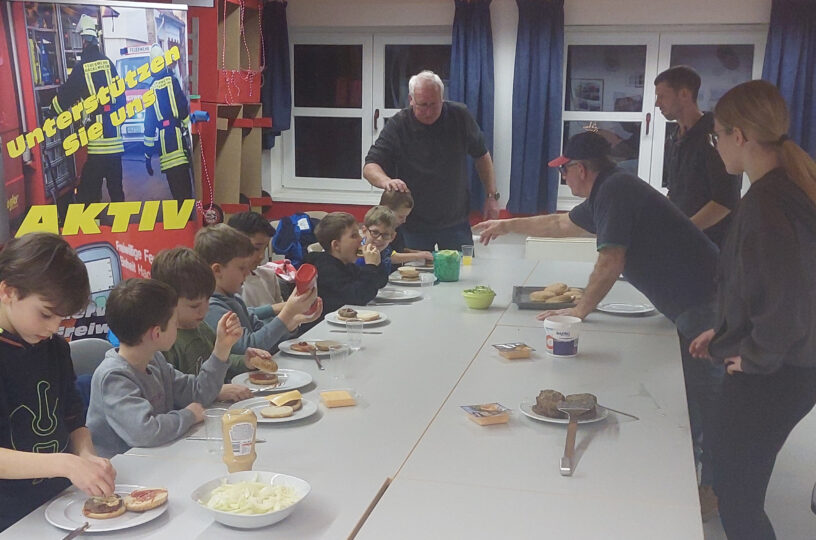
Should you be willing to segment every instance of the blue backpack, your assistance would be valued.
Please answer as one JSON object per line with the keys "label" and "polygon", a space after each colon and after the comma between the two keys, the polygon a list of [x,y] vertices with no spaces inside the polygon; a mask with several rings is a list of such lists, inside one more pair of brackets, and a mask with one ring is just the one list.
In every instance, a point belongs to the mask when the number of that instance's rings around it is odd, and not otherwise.
{"label": "blue backpack", "polygon": [[282,218],[279,223],[272,244],[275,253],[284,255],[297,269],[302,264],[309,245],[316,242],[314,230],[319,220],[313,219],[305,213],[298,213]]}

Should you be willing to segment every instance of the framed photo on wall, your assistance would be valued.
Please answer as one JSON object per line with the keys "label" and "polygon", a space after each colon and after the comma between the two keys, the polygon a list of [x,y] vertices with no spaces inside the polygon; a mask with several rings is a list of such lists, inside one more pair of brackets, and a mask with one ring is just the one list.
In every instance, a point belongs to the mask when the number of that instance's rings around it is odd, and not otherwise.
{"label": "framed photo on wall", "polygon": [[576,106],[575,110],[588,111],[601,111],[603,103],[603,79],[571,79],[571,85],[572,101]]}

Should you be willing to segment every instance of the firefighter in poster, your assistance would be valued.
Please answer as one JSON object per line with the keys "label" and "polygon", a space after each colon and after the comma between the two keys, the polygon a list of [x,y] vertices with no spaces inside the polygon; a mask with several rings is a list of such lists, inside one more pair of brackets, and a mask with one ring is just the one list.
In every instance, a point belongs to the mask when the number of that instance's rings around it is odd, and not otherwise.
{"label": "firefighter in poster", "polygon": [[[180,202],[193,198],[189,154],[187,144],[187,127],[190,122],[188,101],[177,78],[173,73],[169,64],[161,72],[154,74],[151,90],[155,91],[156,97],[155,103],[145,110],[144,133],[145,157],[146,168],[149,174],[153,174],[151,159],[158,140],[161,171],[165,173],[173,197]],[[150,53],[151,59],[164,56],[164,52],[158,44],[153,44]]]}
{"label": "firefighter in poster", "polygon": [[[120,202],[125,200],[122,184],[122,156],[124,148],[119,127],[113,125],[110,114],[125,105],[124,89],[117,97],[104,89],[100,94],[99,106],[90,118],[90,122],[101,122],[103,127],[102,136],[88,142],[88,157],[81,174],[80,183],[77,190],[77,201],[83,203],[99,202],[101,198],[101,189],[103,180],[107,181],[106,185],[111,202]],[[82,37],[83,45],[81,60],[75,65],[68,78],[59,90],[52,103],[52,111],[58,115],[76,103],[94,95],[102,89],[107,88],[118,75],[114,63],[101,52],[98,37],[97,23],[93,17],[83,14],[76,25],[75,31]]]}

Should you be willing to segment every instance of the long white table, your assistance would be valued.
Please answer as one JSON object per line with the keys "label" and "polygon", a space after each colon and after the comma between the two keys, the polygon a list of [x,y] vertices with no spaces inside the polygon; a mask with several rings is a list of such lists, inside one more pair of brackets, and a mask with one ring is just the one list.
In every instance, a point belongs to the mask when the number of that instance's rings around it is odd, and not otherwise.
{"label": "long white table", "polygon": [[[535,325],[510,324],[513,315],[534,320],[535,311],[518,312],[511,304],[512,286],[560,275],[546,269],[547,263],[474,259],[475,266],[463,268],[460,282],[435,285],[429,298],[407,305],[390,305],[373,308],[388,314],[389,323],[368,329],[382,331],[382,335],[363,335],[363,349],[348,358],[353,373],[345,385],[360,393],[356,408],[327,409],[320,404],[318,414],[301,422],[259,427],[259,436],[268,441],[257,445],[256,469],[282,472],[305,478],[312,486],[312,493],[291,516],[274,527],[244,532],[217,524],[189,498],[195,487],[227,472],[218,457],[207,453],[205,442],[183,440],[158,448],[135,448],[113,460],[120,483],[168,486],[171,502],[166,514],[150,524],[110,534],[94,534],[95,538],[230,538],[234,537],[343,538],[350,533],[387,476],[396,478],[361,532],[366,538],[416,537],[402,523],[413,519],[436,538],[463,520],[455,504],[445,505],[436,522],[417,519],[428,507],[419,500],[425,490],[429,501],[458,486],[475,496],[480,489],[525,492],[541,498],[556,493],[565,516],[574,499],[609,497],[619,482],[629,490],[636,484],[645,490],[627,514],[621,504],[593,504],[599,524],[612,519],[644,522],[638,501],[664,509],[674,504],[675,521],[690,521],[690,534],[684,538],[701,537],[685,406],[676,337],[666,331],[661,335],[635,334],[648,320],[627,321],[621,331],[587,330],[580,343],[581,355],[567,364],[545,359],[541,353],[535,361],[508,364],[495,357],[488,343],[524,339],[543,352],[543,331]],[[457,405],[497,400],[511,407],[547,387],[576,391],[593,390],[609,405],[642,416],[640,423],[610,418],[603,425],[579,432],[579,444],[590,444],[582,453],[575,477],[547,482],[544,490],[538,481],[555,474],[563,442],[563,427],[536,424],[515,413],[510,425],[482,429],[464,418]],[[9,537],[61,538],[65,533],[45,522],[43,506],[3,533]],[[319,392],[337,385],[310,360],[279,355],[280,366],[310,372],[316,381],[303,390],[305,399],[319,401]],[[498,293],[492,308],[482,311],[466,309],[460,290],[487,283]],[[495,520],[524,523],[530,516],[519,505],[509,504]],[[344,339],[329,330],[341,328],[322,322],[305,337]],[[592,265],[570,267],[571,284],[579,274],[584,284]],[[653,521],[653,532],[662,532],[673,520]],[[490,469],[464,465],[489,457]],[[411,497],[411,506],[399,505],[400,497]],[[661,490],[675,493],[658,497]]]}

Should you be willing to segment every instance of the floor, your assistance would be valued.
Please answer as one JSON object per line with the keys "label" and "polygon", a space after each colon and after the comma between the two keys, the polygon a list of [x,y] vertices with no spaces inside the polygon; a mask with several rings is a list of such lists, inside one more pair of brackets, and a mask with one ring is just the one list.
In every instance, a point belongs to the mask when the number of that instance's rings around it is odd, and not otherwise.
{"label": "floor", "polygon": [[[812,411],[794,430],[780,453],[769,486],[766,498],[766,510],[774,526],[777,537],[781,540],[816,540],[816,516],[810,510],[811,493],[816,482],[816,467],[814,463],[814,451],[816,451],[816,412]],[[482,246],[478,242],[478,237],[473,237],[477,256],[494,259],[499,258],[515,258],[524,256],[524,235],[507,235],[496,239],[487,246]],[[704,536],[705,540],[725,540],[726,537],[718,518],[703,524]]]}

